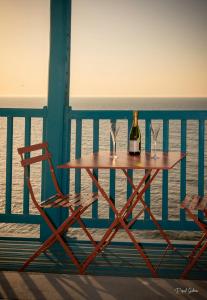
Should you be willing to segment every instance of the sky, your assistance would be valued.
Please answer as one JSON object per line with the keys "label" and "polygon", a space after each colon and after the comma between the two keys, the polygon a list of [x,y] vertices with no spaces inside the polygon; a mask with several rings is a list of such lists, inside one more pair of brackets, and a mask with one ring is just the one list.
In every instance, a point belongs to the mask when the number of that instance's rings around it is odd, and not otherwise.
{"label": "sky", "polygon": [[[71,60],[71,72],[70,95],[76,97],[207,97],[207,0],[72,0]],[[49,36],[49,8],[50,4],[48,0],[0,0],[0,96],[46,96],[48,84]]]}

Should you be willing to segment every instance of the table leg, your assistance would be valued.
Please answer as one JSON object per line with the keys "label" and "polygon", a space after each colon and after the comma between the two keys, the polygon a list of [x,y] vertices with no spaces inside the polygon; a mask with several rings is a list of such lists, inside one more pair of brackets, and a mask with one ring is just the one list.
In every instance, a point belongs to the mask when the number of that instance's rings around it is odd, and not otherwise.
{"label": "table leg", "polygon": [[[140,201],[141,197],[144,193],[149,187],[154,179],[158,173],[158,171],[154,172],[154,173],[148,181],[149,182],[146,182],[147,178],[149,178],[151,171],[148,171],[143,177],[137,187],[136,188],[135,186],[136,190],[140,191],[139,190],[144,183],[144,187],[141,192],[136,192],[138,193],[137,196],[136,200],[132,203],[133,199],[132,200],[130,196],[129,198],[124,206],[121,211],[120,214],[122,214],[123,218],[126,219],[127,219],[132,212],[134,208],[137,204]],[[118,231],[120,227],[118,225],[114,232],[107,244],[109,244],[114,237],[115,235]],[[127,175],[128,175],[124,168],[123,170],[125,174],[125,171]],[[129,229],[132,224],[129,225],[128,223],[128,227]],[[138,214],[138,218],[140,215],[141,214]],[[134,219],[133,224],[135,221]],[[126,213],[126,215],[123,214]],[[126,210],[129,209],[128,211]]]}
{"label": "table leg", "polygon": [[[157,227],[160,233],[164,239],[167,243],[167,246],[164,252],[164,256],[165,256],[169,248],[179,253],[179,255],[186,259],[174,246],[171,242],[167,235],[162,228],[154,216],[150,209],[147,205],[143,199],[143,197],[140,197],[140,200],[145,210],[147,211],[156,227]],[[135,190],[136,186],[134,184],[132,180],[125,169],[122,169],[127,178],[128,181],[134,190]],[[132,210],[128,212],[126,217],[128,217],[132,211]],[[163,255],[162,254],[161,260],[163,259]],[[134,204],[137,205],[137,203]],[[156,270],[158,268],[157,266]],[[160,264],[159,262],[159,264],[158,267]],[[157,176],[157,173],[156,174]]]}
{"label": "table leg", "polygon": [[[132,194],[129,198],[127,202],[119,213],[115,207],[113,203],[104,190],[100,185],[98,181],[91,171],[89,170],[91,169],[86,168],[86,170],[89,175],[102,195],[107,201],[114,212],[116,216],[116,218],[109,228],[106,232],[104,236],[91,254],[82,265],[82,272],[84,272],[87,267],[91,262],[97,255],[104,245],[105,242],[110,235],[112,231],[115,227],[116,226],[120,224],[125,230],[129,236],[135,247],[141,255],[145,261],[153,276],[153,277],[157,277],[157,274],[149,259],[142,249],[141,247],[134,237],[130,230],[125,223],[123,215],[127,208],[129,208],[134,198],[137,194],[140,187],[149,175],[150,174],[145,174],[145,175],[138,186],[137,186]],[[137,198],[141,197],[150,185],[153,179],[150,180],[146,183],[144,187],[137,197]],[[110,240],[111,241],[112,237]]]}

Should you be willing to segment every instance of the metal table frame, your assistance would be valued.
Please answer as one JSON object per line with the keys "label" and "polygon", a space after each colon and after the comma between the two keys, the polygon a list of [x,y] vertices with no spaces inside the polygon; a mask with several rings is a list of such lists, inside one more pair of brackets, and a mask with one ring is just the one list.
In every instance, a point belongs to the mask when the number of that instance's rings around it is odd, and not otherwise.
{"label": "metal table frame", "polygon": [[[160,170],[167,170],[171,169],[180,161],[185,157],[185,153],[173,152],[164,153],[162,152],[158,153],[159,159],[155,160],[151,158],[151,153],[144,152],[138,157],[133,157],[123,152],[118,154],[118,158],[114,159],[110,158],[110,154],[105,152],[98,152],[81,158],[59,166],[59,168],[72,168],[85,169],[100,193],[108,203],[115,215],[115,219],[111,224],[100,241],[97,244],[92,252],[83,263],[81,273],[84,273],[88,266],[95,258],[113,239],[120,228],[125,230],[137,251],[138,251],[144,260],[153,277],[158,277],[157,269],[168,249],[172,249],[176,251],[176,249],[171,242],[168,237],[143,199],[143,195],[153,182]],[[156,227],[167,244],[166,248],[157,267],[155,268],[139,243],[130,229],[134,223],[145,211],[147,211]],[[119,212],[113,202],[100,184],[95,174],[91,170],[100,168],[107,169],[118,169],[122,170],[133,190],[127,201]],[[145,170],[145,174],[141,179],[137,185],[135,185],[132,178],[128,174],[128,169],[136,169]],[[143,207],[139,213],[129,221],[127,220],[139,202]]]}

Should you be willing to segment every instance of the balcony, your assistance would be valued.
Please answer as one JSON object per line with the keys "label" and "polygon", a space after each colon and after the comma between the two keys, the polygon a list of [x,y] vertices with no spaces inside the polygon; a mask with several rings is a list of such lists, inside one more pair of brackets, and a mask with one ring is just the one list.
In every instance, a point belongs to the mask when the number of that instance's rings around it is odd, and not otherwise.
{"label": "balcony", "polygon": [[[159,148],[164,151],[177,150],[187,153],[187,157],[173,171],[163,171],[153,186],[145,194],[145,201],[151,208],[163,229],[167,231],[171,239],[183,255],[187,256],[199,234],[197,226],[185,216],[184,211],[180,209],[180,201],[184,199],[186,193],[203,195],[207,192],[205,183],[207,175],[205,171],[207,160],[205,149],[207,139],[205,134],[207,115],[207,111],[140,111],[139,115],[142,138],[142,148],[150,152],[151,146],[150,121],[159,122],[161,126],[161,132],[159,138]],[[46,126],[48,114],[48,110],[45,106],[43,109],[0,109],[0,130],[1,136],[0,159],[0,183],[1,191],[0,218],[1,227],[0,250],[0,270],[17,270],[25,259],[33,252],[48,233],[48,229],[31,204],[28,191],[24,182],[16,147],[40,142],[46,138]],[[74,158],[78,158],[87,153],[111,149],[111,144],[109,126],[110,120],[114,120],[121,126],[118,138],[118,149],[127,150],[128,137],[132,119],[132,111],[73,110],[69,107],[65,109],[64,118],[63,151],[55,165],[60,164]],[[87,269],[88,274],[128,276],[151,276],[142,259],[135,252],[126,237],[121,234],[106,250],[103,255],[99,255],[93,264]],[[151,260],[155,265],[165,246],[157,233],[148,214],[147,213],[133,225],[133,229],[141,239]],[[56,244],[48,253],[39,257],[28,269],[32,271],[44,271],[46,267],[48,272],[73,273],[77,272]],[[98,203],[94,204],[84,220],[85,224],[95,235],[98,240],[104,229],[108,227],[114,219],[114,215],[102,198]],[[99,171],[98,175],[117,207],[130,195],[131,189],[118,171]],[[90,191],[96,189],[79,170],[69,172],[57,170],[57,174],[64,192],[73,191],[78,192],[84,189]],[[182,257],[169,251],[160,267],[159,277],[178,278],[186,262]],[[81,261],[91,249],[89,244],[80,236],[77,223],[67,235]],[[36,188],[39,194],[39,199],[43,198],[46,188],[43,175],[45,171],[43,166],[42,170],[36,169],[32,175],[36,183]],[[190,273],[190,279],[205,279],[206,275],[201,266],[206,264],[207,253],[200,260],[199,266]],[[55,216],[54,222],[58,222],[64,219],[67,213],[63,211],[61,215]],[[140,174],[136,172],[129,174],[135,178],[139,178]]]}

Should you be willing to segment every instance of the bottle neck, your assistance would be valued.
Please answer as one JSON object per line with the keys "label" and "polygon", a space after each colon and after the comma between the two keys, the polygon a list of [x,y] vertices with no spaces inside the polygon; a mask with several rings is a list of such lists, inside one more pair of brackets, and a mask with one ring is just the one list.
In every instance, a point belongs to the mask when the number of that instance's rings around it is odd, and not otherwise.
{"label": "bottle neck", "polygon": [[138,125],[138,121],[137,114],[134,114],[133,119],[133,127],[137,127]]}

